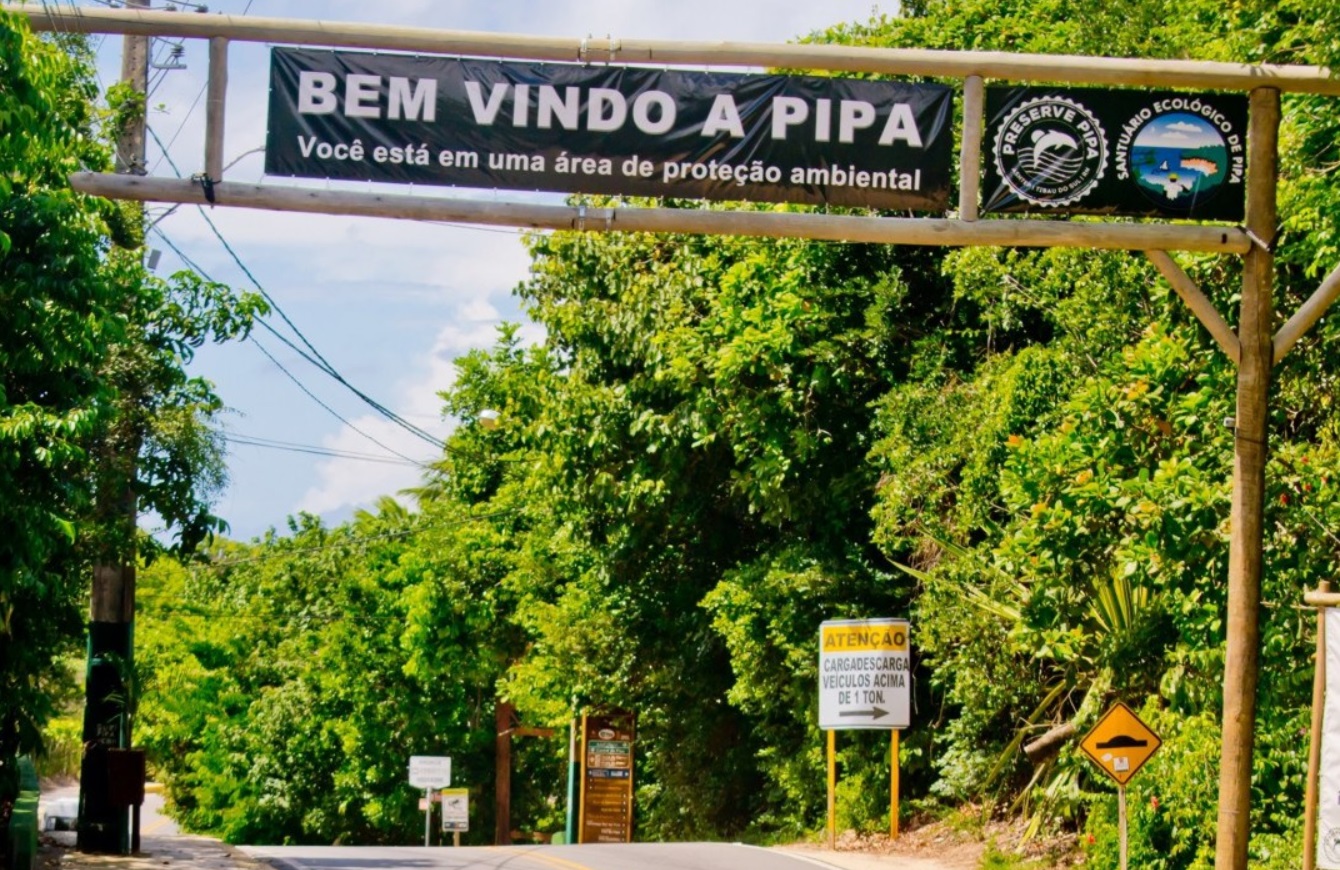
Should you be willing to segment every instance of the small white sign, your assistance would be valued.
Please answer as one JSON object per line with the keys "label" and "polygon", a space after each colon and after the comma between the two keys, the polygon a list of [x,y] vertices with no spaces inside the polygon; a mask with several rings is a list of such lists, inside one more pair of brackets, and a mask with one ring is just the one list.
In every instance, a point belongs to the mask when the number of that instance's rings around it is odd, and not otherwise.
{"label": "small white sign", "polygon": [[438,756],[411,756],[409,764],[409,785],[419,788],[432,789],[445,788],[451,784],[451,758]]}
{"label": "small white sign", "polygon": [[911,688],[909,622],[901,619],[828,620],[821,624],[819,666],[819,727],[825,730],[869,729],[902,729],[910,726]]}
{"label": "small white sign", "polygon": [[469,828],[469,806],[468,789],[445,789],[441,795],[442,807],[441,826],[443,831],[450,831],[467,832]]}

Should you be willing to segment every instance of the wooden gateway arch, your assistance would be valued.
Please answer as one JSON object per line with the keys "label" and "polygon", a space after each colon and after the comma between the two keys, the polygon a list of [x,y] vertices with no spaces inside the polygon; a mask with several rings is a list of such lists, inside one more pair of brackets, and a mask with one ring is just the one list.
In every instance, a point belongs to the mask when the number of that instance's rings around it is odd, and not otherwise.
{"label": "wooden gateway arch", "polygon": [[[1324,314],[1340,292],[1340,266],[1331,271],[1308,301],[1273,333],[1273,245],[1277,224],[1276,190],[1281,91],[1340,96],[1340,80],[1315,67],[805,45],[682,42],[604,38],[567,39],[412,28],[28,3],[7,8],[25,15],[35,30],[206,39],[210,48],[204,171],[190,180],[81,172],[71,176],[72,187],[84,193],[118,199],[597,232],[666,232],[793,237],[852,242],[952,246],[1072,247],[1139,251],[1150,259],[1238,369],[1216,869],[1241,870],[1247,866],[1251,775],[1259,665],[1259,618],[1268,399],[1272,369]],[[957,149],[959,178],[957,218],[929,218],[621,207],[558,206],[239,183],[224,181],[224,105],[229,41],[240,41],[578,63],[781,68],[962,80],[962,134]],[[1249,94],[1245,221],[1221,224],[1125,223],[980,218],[986,81],[1216,90]],[[1241,309],[1236,332],[1170,255],[1178,251],[1210,252],[1244,257]]]}

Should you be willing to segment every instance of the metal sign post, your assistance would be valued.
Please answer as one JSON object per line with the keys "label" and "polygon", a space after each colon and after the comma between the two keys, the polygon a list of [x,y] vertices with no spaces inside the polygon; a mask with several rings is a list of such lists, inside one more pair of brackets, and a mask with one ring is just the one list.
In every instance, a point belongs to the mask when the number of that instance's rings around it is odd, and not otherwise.
{"label": "metal sign post", "polygon": [[440,756],[410,756],[408,772],[410,786],[425,788],[425,847],[430,846],[433,791],[440,788],[445,788],[451,784],[451,758]]}
{"label": "metal sign post", "polygon": [[430,847],[432,806],[433,802],[433,790],[429,787],[425,792],[425,834],[424,847]]}
{"label": "metal sign post", "polygon": [[1160,736],[1142,722],[1134,712],[1123,703],[1118,703],[1107,711],[1081,743],[1081,748],[1093,763],[1117,783],[1121,870],[1126,870],[1128,852],[1126,786],[1129,781],[1159,749],[1162,742]]}
{"label": "metal sign post", "polygon": [[1128,870],[1128,828],[1126,794],[1126,789],[1124,785],[1118,785],[1119,840],[1119,862],[1120,870]]}

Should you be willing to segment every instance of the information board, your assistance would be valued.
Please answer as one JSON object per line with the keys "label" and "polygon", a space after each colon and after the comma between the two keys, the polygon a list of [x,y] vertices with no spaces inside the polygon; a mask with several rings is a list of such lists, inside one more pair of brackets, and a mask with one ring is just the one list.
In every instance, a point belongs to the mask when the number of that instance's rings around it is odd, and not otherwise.
{"label": "information board", "polygon": [[469,790],[465,788],[451,788],[442,790],[440,795],[441,809],[441,831],[465,832],[469,831]]}
{"label": "information board", "polygon": [[983,210],[1143,216],[1238,221],[1244,216],[1246,165],[1247,102],[1245,96],[1164,91],[1073,88],[994,87],[987,90]]}
{"label": "information board", "polygon": [[631,712],[604,713],[583,716],[582,767],[579,843],[628,843],[632,838],[635,716]]}

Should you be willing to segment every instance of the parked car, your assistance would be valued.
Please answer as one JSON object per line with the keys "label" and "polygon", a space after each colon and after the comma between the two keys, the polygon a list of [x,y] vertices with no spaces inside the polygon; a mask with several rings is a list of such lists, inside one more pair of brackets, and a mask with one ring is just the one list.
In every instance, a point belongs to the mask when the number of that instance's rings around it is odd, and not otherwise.
{"label": "parked car", "polygon": [[42,830],[47,831],[72,831],[76,829],[79,804],[79,799],[75,797],[62,797],[42,801]]}

